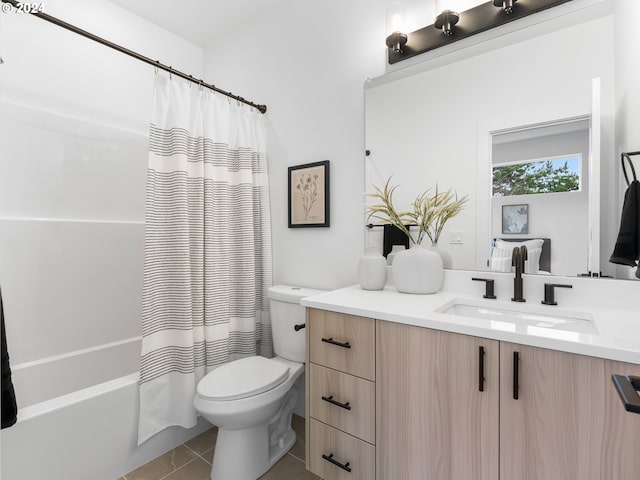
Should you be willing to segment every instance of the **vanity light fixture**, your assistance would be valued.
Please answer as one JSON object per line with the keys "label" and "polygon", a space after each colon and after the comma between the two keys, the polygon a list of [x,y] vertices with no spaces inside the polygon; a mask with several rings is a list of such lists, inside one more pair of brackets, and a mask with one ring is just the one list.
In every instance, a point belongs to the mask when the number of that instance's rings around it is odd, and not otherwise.
{"label": "vanity light fixture", "polygon": [[493,0],[493,4],[494,6],[502,8],[505,13],[507,14],[511,14],[513,12],[514,4],[518,1],[516,0]]}
{"label": "vanity light fixture", "polygon": [[386,46],[397,54],[404,54],[403,48],[409,39],[405,32],[406,12],[406,6],[402,3],[395,3],[388,8],[386,14],[386,19],[387,23],[386,27],[387,31]]}
{"label": "vanity light fixture", "polygon": [[[435,0],[434,3],[437,15],[433,25],[437,30],[441,30],[444,35],[448,36],[452,36],[454,33],[453,27],[460,21],[460,14],[458,9],[462,4],[460,0]],[[482,2],[476,1],[476,4]]]}
{"label": "vanity light fixture", "polygon": [[[411,32],[401,28],[389,29],[390,18],[395,14],[388,9],[387,14],[387,36],[386,40],[388,63],[393,64],[493,28],[567,2],[572,0],[528,0],[524,1],[512,0],[490,0],[463,11],[457,12],[453,4],[446,4],[446,0],[438,0],[436,9],[437,15],[433,24]],[[505,14],[498,13],[496,7],[501,8]],[[467,2],[468,6],[474,2]]]}
{"label": "vanity light fixture", "polygon": [[447,36],[453,36],[453,28],[458,22],[460,17],[460,13],[450,10],[444,10],[437,16],[434,22],[434,27],[440,30]]}
{"label": "vanity light fixture", "polygon": [[396,53],[402,54],[404,53],[402,49],[407,42],[408,38],[407,34],[397,31],[390,34],[386,39],[386,46],[392,49]]}

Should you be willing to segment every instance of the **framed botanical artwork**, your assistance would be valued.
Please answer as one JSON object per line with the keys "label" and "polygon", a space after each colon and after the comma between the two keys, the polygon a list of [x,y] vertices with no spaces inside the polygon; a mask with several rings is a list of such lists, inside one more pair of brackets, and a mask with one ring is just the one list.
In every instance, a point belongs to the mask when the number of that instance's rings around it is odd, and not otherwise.
{"label": "framed botanical artwork", "polygon": [[517,205],[502,205],[502,234],[528,234],[528,204],[521,204]]}
{"label": "framed botanical artwork", "polygon": [[288,228],[307,227],[330,227],[329,191],[330,177],[329,160],[320,162],[288,167]]}

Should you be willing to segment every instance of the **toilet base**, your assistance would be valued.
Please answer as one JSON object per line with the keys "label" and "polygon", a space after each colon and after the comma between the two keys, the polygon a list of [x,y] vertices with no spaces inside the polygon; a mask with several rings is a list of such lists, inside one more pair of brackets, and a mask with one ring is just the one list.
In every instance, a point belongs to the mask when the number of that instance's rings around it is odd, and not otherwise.
{"label": "toilet base", "polygon": [[216,443],[211,474],[211,480],[256,480],[265,473],[293,447],[296,439],[296,435],[291,426],[291,417],[297,401],[297,394],[294,388],[286,394],[281,406],[276,414],[268,422],[240,430],[230,430],[219,427]]}

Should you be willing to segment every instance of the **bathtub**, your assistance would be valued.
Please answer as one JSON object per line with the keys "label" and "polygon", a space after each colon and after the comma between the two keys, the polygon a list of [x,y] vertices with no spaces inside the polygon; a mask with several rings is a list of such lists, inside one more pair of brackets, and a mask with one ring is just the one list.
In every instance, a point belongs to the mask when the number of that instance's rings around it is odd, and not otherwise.
{"label": "bathtub", "polygon": [[0,480],[114,480],[209,428],[208,424],[202,419],[194,429],[168,428],[140,446],[136,446],[139,404],[138,371],[141,337],[137,337],[11,367],[19,408],[17,424],[1,431],[0,439]]}

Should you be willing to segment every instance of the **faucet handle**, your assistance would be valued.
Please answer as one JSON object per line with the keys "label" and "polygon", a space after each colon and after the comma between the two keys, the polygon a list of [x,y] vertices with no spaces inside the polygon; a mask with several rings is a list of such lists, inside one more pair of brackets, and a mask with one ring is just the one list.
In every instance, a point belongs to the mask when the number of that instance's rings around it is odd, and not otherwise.
{"label": "faucet handle", "polygon": [[495,282],[494,279],[479,278],[473,277],[472,278],[473,281],[481,281],[485,282],[485,293],[482,298],[491,299],[495,299],[497,298],[494,293],[494,286]]}
{"label": "faucet handle", "polygon": [[572,285],[568,284],[560,284],[544,283],[544,300],[540,303],[547,305],[557,305],[555,298],[554,287],[568,288],[572,288]]}

